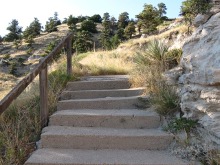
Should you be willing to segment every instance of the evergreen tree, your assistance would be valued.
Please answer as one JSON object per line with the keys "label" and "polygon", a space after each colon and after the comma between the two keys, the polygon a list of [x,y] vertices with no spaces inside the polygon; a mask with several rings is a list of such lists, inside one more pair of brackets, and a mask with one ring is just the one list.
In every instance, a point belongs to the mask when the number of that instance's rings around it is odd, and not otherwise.
{"label": "evergreen tree", "polygon": [[118,26],[119,30],[121,28],[125,29],[124,28],[128,25],[129,21],[129,14],[126,12],[124,12],[120,14],[118,20]]}
{"label": "evergreen tree", "polygon": [[182,3],[180,15],[184,16],[185,21],[189,24],[190,27],[192,24],[192,22],[196,15],[200,13],[203,14],[209,11],[211,8],[210,0],[185,0],[187,1],[183,1]]}
{"label": "evergreen tree", "polygon": [[88,19],[91,20],[96,23],[101,23],[102,21],[102,19],[100,15],[98,14],[96,14],[94,15]]}
{"label": "evergreen tree", "polygon": [[33,39],[34,38],[38,35],[40,34],[42,26],[41,25],[41,24],[37,18],[34,18],[34,21],[24,30],[23,34],[23,38],[27,39],[27,37],[28,39],[30,35]]}
{"label": "evergreen tree", "polygon": [[116,23],[117,19],[116,21],[115,17],[112,16],[110,19],[110,27],[113,31],[117,29],[117,21]]}
{"label": "evergreen tree", "polygon": [[62,20],[62,24],[67,24],[68,19],[67,18],[64,18],[63,22]]}
{"label": "evergreen tree", "polygon": [[77,53],[83,53],[91,50],[93,46],[93,44],[92,35],[87,31],[81,31],[77,32],[77,33],[76,37],[73,38],[74,42],[73,40],[73,48],[76,49]]}
{"label": "evergreen tree", "polygon": [[84,22],[82,21],[87,20],[87,16],[81,16],[83,15],[77,17],[79,23],[80,22]]}
{"label": "evergreen tree", "polygon": [[7,30],[11,31],[5,36],[5,41],[10,42],[15,41],[13,40],[17,40],[21,38],[22,28],[23,27],[18,26],[19,24],[17,20],[15,19],[13,19],[9,26],[8,28],[7,26]]}
{"label": "evergreen tree", "polygon": [[126,38],[125,37],[125,33],[123,28],[121,28],[117,30],[116,33],[117,36],[120,42],[124,41]]}
{"label": "evergreen tree", "polygon": [[79,21],[79,19],[75,17],[74,17],[71,15],[70,15],[67,20],[67,25],[69,26],[76,25]]}
{"label": "evergreen tree", "polygon": [[167,7],[166,6],[164,3],[159,3],[158,6],[158,11],[161,18],[162,16],[163,18],[164,14],[166,14]]}
{"label": "evergreen tree", "polygon": [[91,20],[84,20],[81,24],[81,30],[86,31],[93,33],[97,33],[96,24]]}
{"label": "evergreen tree", "polygon": [[157,31],[157,26],[161,23],[161,19],[160,14],[157,8],[156,8],[149,4],[145,4],[144,6],[144,10],[138,15],[135,17],[137,17],[139,22],[141,22],[141,27],[143,28],[144,32],[145,33],[149,34],[154,33]]}
{"label": "evergreen tree", "polygon": [[55,11],[54,16],[53,18],[57,25],[61,25],[61,22],[59,18],[58,17],[58,12],[56,12]]}
{"label": "evergreen tree", "polygon": [[110,16],[108,12],[107,12],[103,14],[102,22],[109,22],[110,20]]}
{"label": "evergreen tree", "polygon": [[126,28],[125,29],[125,34],[127,37],[127,38],[131,39],[133,34],[135,34],[136,30],[135,32],[135,26],[134,22],[130,22]]}
{"label": "evergreen tree", "polygon": [[49,19],[46,23],[45,27],[45,31],[50,33],[56,31],[57,31],[57,26],[61,24],[61,22],[58,18],[58,14],[56,11],[54,14],[54,17],[50,17]]}
{"label": "evergreen tree", "polygon": [[110,17],[109,13],[104,13],[103,18],[102,24],[103,28],[102,32],[101,33],[100,38],[99,38],[103,49],[106,50],[110,50],[112,47],[111,42],[112,32],[111,28]]}

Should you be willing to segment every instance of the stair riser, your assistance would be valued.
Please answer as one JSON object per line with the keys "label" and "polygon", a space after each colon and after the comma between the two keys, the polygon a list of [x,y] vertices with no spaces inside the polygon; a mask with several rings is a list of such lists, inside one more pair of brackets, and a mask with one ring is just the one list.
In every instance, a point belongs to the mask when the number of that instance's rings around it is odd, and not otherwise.
{"label": "stair riser", "polygon": [[130,83],[127,81],[100,81],[102,82],[94,81],[86,81],[82,82],[83,81],[79,82],[69,82],[67,85],[66,89],[69,90],[75,91],[84,90],[94,90],[111,89],[126,89],[130,88]]}
{"label": "stair riser", "polygon": [[144,90],[142,89],[138,89],[140,90],[133,90],[115,91],[109,91],[111,90],[105,91],[101,91],[103,90],[97,91],[99,90],[93,91],[66,91],[62,92],[61,96],[61,100],[76,99],[84,99],[97,98],[114,97],[126,97],[137,96],[143,94]]}
{"label": "stair riser", "polygon": [[153,150],[166,149],[172,141],[172,137],[170,136],[142,136],[138,137],[136,136],[132,137],[120,136],[97,136],[93,135],[87,136],[80,135],[76,136],[68,135],[63,136],[61,135],[42,135],[41,140],[42,138],[42,147],[45,148],[51,148],[80,149],[126,149],[124,150],[133,149],[144,149]]}
{"label": "stair riser", "polygon": [[123,116],[85,116],[81,115],[83,116],[76,115],[78,116],[62,115],[55,115],[50,118],[50,125],[59,126],[66,126],[85,127],[97,127],[116,128],[126,128],[124,129],[133,128],[141,129],[144,128],[155,128],[159,127],[160,123],[160,119],[159,116],[150,116],[146,117],[136,116],[138,117],[132,116]]}
{"label": "stair riser", "polygon": [[134,109],[138,107],[136,106],[140,103],[138,99],[136,98],[132,98],[132,99],[114,100],[90,100],[84,101],[86,100],[81,100],[73,101],[75,100],[68,101],[64,101],[58,102],[57,106],[57,110],[61,110],[78,109]]}

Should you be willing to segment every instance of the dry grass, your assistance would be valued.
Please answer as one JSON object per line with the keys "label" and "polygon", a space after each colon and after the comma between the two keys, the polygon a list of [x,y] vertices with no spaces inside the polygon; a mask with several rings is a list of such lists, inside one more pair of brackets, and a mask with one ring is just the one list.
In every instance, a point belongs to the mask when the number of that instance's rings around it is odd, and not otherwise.
{"label": "dry grass", "polygon": [[102,51],[98,52],[92,52],[84,54],[79,55],[75,58],[85,57],[83,59],[79,59],[75,61],[73,70],[74,70],[74,74],[82,76],[83,75],[112,75],[117,74],[115,75],[122,74],[126,74],[130,73],[133,67],[132,58],[130,54],[123,54],[120,52],[114,51],[104,52],[106,51]]}
{"label": "dry grass", "polygon": [[18,79],[19,78],[17,78],[12,75],[0,72],[0,100],[10,91],[13,86],[15,86],[16,82],[17,84]]}

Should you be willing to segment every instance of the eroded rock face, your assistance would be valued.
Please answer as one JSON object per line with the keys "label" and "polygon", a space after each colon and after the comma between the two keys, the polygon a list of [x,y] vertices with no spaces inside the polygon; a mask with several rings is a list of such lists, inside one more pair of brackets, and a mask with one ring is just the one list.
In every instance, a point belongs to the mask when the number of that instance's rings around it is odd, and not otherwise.
{"label": "eroded rock face", "polygon": [[198,118],[200,122],[209,133],[214,137],[216,142],[220,144],[220,13],[216,13],[207,20],[206,21],[207,17],[203,17],[204,24],[201,24],[189,39],[188,38],[183,47],[183,55],[180,65],[182,69],[182,75],[181,73],[178,79],[178,82],[181,87],[181,93],[180,91],[181,101],[181,107],[183,112],[186,117],[191,117]]}

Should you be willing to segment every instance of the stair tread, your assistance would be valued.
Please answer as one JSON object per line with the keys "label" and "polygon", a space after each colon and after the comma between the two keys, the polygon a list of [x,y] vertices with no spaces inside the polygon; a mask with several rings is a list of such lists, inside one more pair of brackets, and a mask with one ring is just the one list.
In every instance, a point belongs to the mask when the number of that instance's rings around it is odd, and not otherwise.
{"label": "stair tread", "polygon": [[129,109],[122,109],[118,110],[116,109],[104,110],[86,109],[77,109],[79,110],[73,109],[75,110],[68,110],[58,111],[51,116],[51,117],[61,115],[67,115],[67,116],[71,115],[86,116],[135,116],[146,117],[148,116],[159,117],[159,115],[151,110],[147,110]]}
{"label": "stair tread", "polygon": [[185,165],[190,164],[171,155],[166,151],[162,151],[140,150],[91,150],[69,149],[50,149],[44,148],[46,149],[40,149],[34,152],[25,164],[26,165],[54,165],[101,165],[105,164],[112,165]]}
{"label": "stair tread", "polygon": [[130,88],[130,84],[128,80],[124,79],[115,79],[113,80],[100,80],[96,81],[92,80],[84,80],[80,81],[68,82],[66,88],[68,90],[74,91],[89,90],[109,89],[126,89]]}
{"label": "stair tread", "polygon": [[42,132],[42,136],[53,135],[65,135],[63,136],[72,135],[93,136],[115,136],[130,137],[154,136],[172,136],[172,135],[163,131],[159,129],[128,129],[114,128],[110,128],[92,127],[78,127],[60,126],[47,126],[49,127],[45,127]]}
{"label": "stair tread", "polygon": [[64,110],[54,113],[50,118],[49,126],[50,125],[66,126],[83,127],[97,127],[118,128],[130,129],[133,128],[158,128],[160,124],[160,116],[153,111],[150,108],[146,110],[130,109],[121,109],[119,110],[115,109],[105,110],[99,109],[101,110],[91,109]]}
{"label": "stair tread", "polygon": [[90,89],[86,90],[78,91],[73,91],[67,89],[63,91],[65,92],[71,92],[75,93],[82,92],[89,92],[87,91],[96,92],[104,92],[119,91],[129,91],[138,90],[142,90],[146,88],[143,87],[138,87],[136,88],[121,89],[103,89],[99,90],[97,89],[93,90],[95,89],[91,90],[93,89],[89,90]]}
{"label": "stair tread", "polygon": [[84,101],[86,102],[101,101],[106,101],[110,100],[111,102],[111,100],[115,101],[115,100],[117,101],[124,100],[137,99],[141,97],[142,96],[132,96],[130,97],[112,97],[98,98],[83,99],[76,99],[64,100],[58,101],[61,102],[80,102]]}
{"label": "stair tread", "polygon": [[128,82],[129,78],[129,75],[103,75],[99,76],[87,76],[81,77],[82,82],[83,80],[86,81],[90,80],[91,81],[95,81],[110,80],[127,80]]}
{"label": "stair tread", "polygon": [[66,90],[62,92],[60,98],[62,99],[60,100],[77,99],[83,99],[98,98],[115,97],[128,97],[142,95],[144,91],[145,88],[130,88],[126,89],[113,89],[105,90],[107,89],[95,90],[88,90],[76,91]]}

